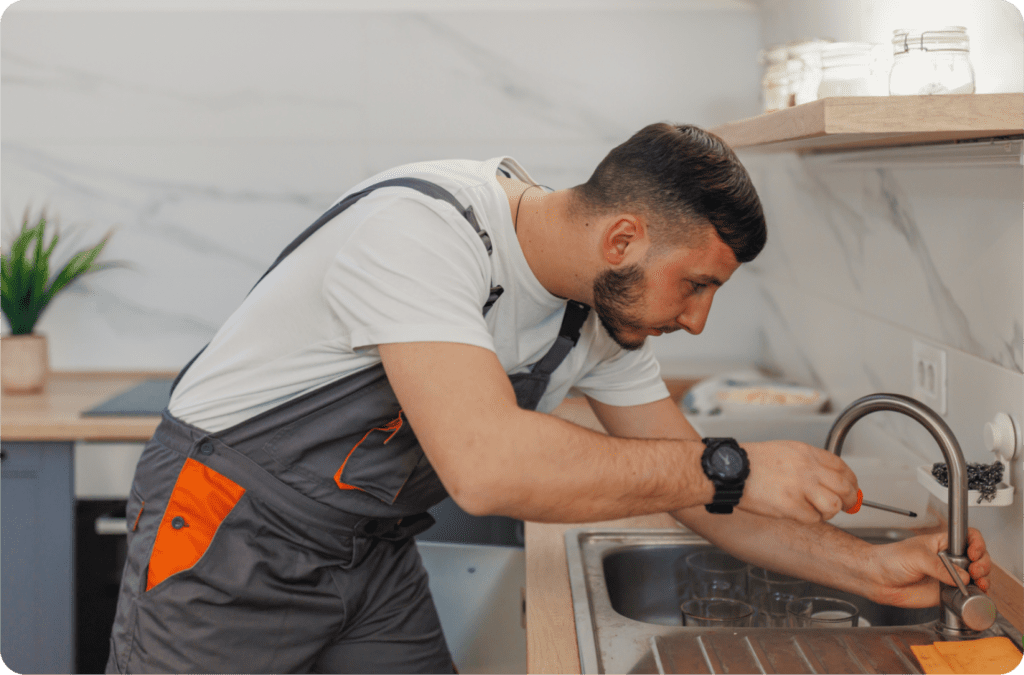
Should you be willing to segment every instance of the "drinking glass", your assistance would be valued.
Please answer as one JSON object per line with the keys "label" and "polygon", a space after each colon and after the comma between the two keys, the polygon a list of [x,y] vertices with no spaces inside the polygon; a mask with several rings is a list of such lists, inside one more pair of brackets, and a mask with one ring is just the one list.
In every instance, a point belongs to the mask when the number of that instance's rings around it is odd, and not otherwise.
{"label": "drinking glass", "polygon": [[751,566],[748,571],[747,588],[749,601],[757,610],[752,624],[757,626],[776,627],[783,627],[787,625],[787,605],[789,601],[806,595],[809,586],[809,582],[759,567]]}
{"label": "drinking glass", "polygon": [[747,603],[734,599],[717,597],[719,598],[693,598],[682,603],[683,625],[693,627],[749,627],[755,610]]}
{"label": "drinking glass", "polygon": [[692,553],[686,557],[686,565],[689,576],[691,596],[704,598],[721,597],[742,600],[746,599],[747,564],[720,550],[711,549]]}
{"label": "drinking glass", "polygon": [[859,612],[856,606],[851,603],[833,598],[815,596],[799,598],[788,602],[786,607],[790,627],[834,628],[854,627],[858,625]]}

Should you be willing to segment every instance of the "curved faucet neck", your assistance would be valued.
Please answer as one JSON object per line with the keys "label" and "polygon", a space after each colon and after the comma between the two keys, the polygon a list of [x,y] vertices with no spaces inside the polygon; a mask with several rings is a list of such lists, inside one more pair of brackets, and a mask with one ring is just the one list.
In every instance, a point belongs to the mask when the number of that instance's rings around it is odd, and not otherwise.
{"label": "curved faucet neck", "polygon": [[958,442],[949,427],[934,410],[914,399],[898,394],[881,393],[865,396],[853,402],[836,419],[826,441],[826,449],[840,457],[844,441],[852,425],[867,414],[879,411],[888,411],[901,413],[914,419],[927,429],[939,446],[947,465],[949,478],[948,493],[948,555],[957,558],[965,557],[967,542],[967,511],[968,487],[966,462]]}

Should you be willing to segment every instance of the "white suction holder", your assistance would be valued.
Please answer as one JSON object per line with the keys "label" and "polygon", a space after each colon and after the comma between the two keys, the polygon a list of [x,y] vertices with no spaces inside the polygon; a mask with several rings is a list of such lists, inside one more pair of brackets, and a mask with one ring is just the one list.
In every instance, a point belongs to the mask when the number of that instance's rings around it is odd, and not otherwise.
{"label": "white suction holder", "polygon": [[1015,456],[1020,445],[1020,440],[1012,418],[1004,412],[996,413],[993,420],[985,424],[983,431],[983,441],[986,448],[992,452],[1005,464]]}

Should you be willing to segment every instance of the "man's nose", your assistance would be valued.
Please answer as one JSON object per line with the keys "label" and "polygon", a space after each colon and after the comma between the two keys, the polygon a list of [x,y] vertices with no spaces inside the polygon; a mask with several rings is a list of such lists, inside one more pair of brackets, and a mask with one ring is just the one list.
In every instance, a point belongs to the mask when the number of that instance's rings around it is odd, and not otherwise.
{"label": "man's nose", "polygon": [[709,293],[707,299],[703,299],[692,302],[688,305],[685,311],[677,317],[677,323],[686,331],[694,335],[699,335],[704,329],[710,310],[712,298]]}

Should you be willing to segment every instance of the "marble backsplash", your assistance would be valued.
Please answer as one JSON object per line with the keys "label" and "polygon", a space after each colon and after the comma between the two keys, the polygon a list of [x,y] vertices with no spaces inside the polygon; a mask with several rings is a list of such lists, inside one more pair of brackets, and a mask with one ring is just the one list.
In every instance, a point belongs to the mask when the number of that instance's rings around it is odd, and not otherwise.
{"label": "marble backsplash", "polygon": [[[67,3],[26,0],[7,10],[2,20],[2,221],[7,242],[26,208],[48,207],[66,227],[77,227],[87,243],[115,227],[105,258],[127,261],[128,267],[88,277],[55,301],[38,328],[49,335],[52,365],[60,369],[177,369],[205,344],[287,242],[351,185],[390,166],[428,158],[515,156],[540,182],[558,189],[581,183],[608,150],[654,120],[688,122],[708,127],[758,112],[760,23],[755,9],[743,2],[603,3],[599,11],[520,9],[509,3],[481,3],[488,11],[443,11],[448,2],[423,3],[426,12],[330,9],[333,3],[251,3],[222,0],[205,12],[203,3],[156,3],[157,10],[133,10],[146,5],[97,0]],[[740,279],[721,300],[706,335],[689,341],[667,336],[655,346],[666,360],[749,354],[756,350],[757,300],[752,279]]]}
{"label": "marble backsplash", "polygon": [[[947,355],[947,412],[943,417],[957,437],[968,462],[991,463],[995,458],[983,445],[982,429],[999,411],[1010,414],[1020,431],[1024,415],[1024,218],[1021,211],[1024,180],[1019,143],[1013,143],[1004,159],[978,159],[974,148],[962,146],[927,152],[916,162],[890,150],[804,158],[793,155],[744,156],[762,197],[770,225],[769,241],[763,254],[751,266],[762,300],[761,364],[790,378],[828,390],[836,410],[871,392],[912,395],[912,351],[915,340],[942,349]],[[919,466],[943,460],[935,442],[916,422],[895,413],[875,413],[855,426],[843,455],[885,458],[903,469],[893,480],[905,480]],[[985,532],[995,560],[1018,578],[1024,573],[1021,487],[1024,476],[1019,457],[1012,462],[1010,481],[1016,488],[1013,506],[970,508],[970,524]],[[886,485],[871,486],[884,494]]]}
{"label": "marble backsplash", "polygon": [[772,287],[788,287],[805,290],[820,302],[898,326],[935,343],[948,346],[1019,373],[1024,372],[1024,290],[1021,285],[1024,250],[1024,230],[1021,226],[1022,172],[1018,147],[1002,165],[956,167],[959,150],[951,148],[946,157],[936,156],[916,166],[902,168],[891,151],[872,161],[872,153],[862,153],[856,162],[842,155],[805,158],[786,154],[752,169],[771,224],[770,243],[752,266]]}

